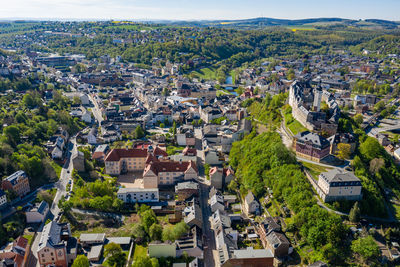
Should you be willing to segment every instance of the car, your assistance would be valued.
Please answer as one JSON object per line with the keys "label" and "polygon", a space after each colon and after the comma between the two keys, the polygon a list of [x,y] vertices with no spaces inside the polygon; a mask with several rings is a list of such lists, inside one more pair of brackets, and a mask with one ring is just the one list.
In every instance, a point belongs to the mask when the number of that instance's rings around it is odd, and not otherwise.
{"label": "car", "polygon": [[68,175],[70,172],[68,169],[67,171]]}
{"label": "car", "polygon": [[68,182],[68,184],[71,184],[72,182],[71,178]]}

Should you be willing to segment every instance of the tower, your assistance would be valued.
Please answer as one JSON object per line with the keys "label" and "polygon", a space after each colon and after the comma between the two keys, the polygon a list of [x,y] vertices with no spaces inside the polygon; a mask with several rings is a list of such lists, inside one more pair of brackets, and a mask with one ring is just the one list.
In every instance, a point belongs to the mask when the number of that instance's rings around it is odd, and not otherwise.
{"label": "tower", "polygon": [[321,111],[320,110],[322,95],[322,91],[321,87],[317,87],[314,91],[314,95],[313,110],[317,112]]}

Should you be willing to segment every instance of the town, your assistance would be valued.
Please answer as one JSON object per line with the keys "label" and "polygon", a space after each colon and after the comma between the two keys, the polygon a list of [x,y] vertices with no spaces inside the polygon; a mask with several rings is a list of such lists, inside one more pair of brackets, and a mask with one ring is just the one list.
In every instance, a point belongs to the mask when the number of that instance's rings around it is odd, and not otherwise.
{"label": "town", "polygon": [[[0,36],[0,101],[1,109],[0,170],[2,174],[0,194],[0,266],[57,266],[191,266],[345,266],[359,263],[364,266],[394,266],[400,256],[400,111],[400,56],[398,31],[391,37],[377,37],[375,51],[363,43],[326,52],[314,51],[297,56],[279,55],[264,57],[253,55],[228,69],[209,56],[189,58],[189,51],[177,52],[176,57],[147,52],[142,55],[127,46],[138,47],[181,42],[179,34],[201,39],[211,28],[184,28],[113,21],[105,22],[39,22],[31,31],[29,22],[13,22],[4,28],[16,34]],[[88,47],[97,47],[96,38],[101,38],[94,26],[107,30],[106,46],[116,47],[114,51],[104,52],[104,46],[85,52]],[[395,50],[386,50],[385,42],[398,44]],[[75,48],[79,42],[88,46],[80,50]],[[216,29],[223,36],[230,30]]]}

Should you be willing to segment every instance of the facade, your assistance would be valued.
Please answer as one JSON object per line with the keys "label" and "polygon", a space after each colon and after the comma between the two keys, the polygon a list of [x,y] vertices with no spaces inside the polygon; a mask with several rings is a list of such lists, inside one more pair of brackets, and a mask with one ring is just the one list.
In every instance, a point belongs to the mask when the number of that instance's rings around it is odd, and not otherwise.
{"label": "facade", "polygon": [[244,200],[243,207],[244,211],[248,216],[251,215],[259,215],[260,213],[260,205],[258,201],[256,199],[254,195],[251,191],[249,191]]}
{"label": "facade", "polygon": [[74,169],[75,169],[80,172],[84,172],[85,170],[85,160],[83,152],[79,151],[78,152],[78,153],[73,156],[72,160]]}
{"label": "facade", "polygon": [[294,136],[294,146],[296,153],[296,155],[313,161],[320,162],[324,158],[329,155],[330,151],[330,142],[325,138],[315,133],[313,133],[306,131],[298,134]]}
{"label": "facade", "polygon": [[179,182],[187,180],[191,180],[197,178],[198,174],[197,168],[194,162],[191,161],[187,162],[161,161],[155,160],[157,161],[151,161],[147,164],[143,174],[143,180],[144,188],[156,188],[160,185],[162,186],[169,185],[173,185]]}
{"label": "facade", "polygon": [[148,189],[142,188],[120,188],[117,193],[118,198],[125,202],[123,203],[136,203],[136,202],[140,203],[159,202],[159,192],[158,188],[152,188]]}
{"label": "facade", "polygon": [[0,208],[1,208],[7,204],[7,198],[6,193],[2,190],[0,190]]}
{"label": "facade", "polygon": [[20,170],[5,178],[2,182],[2,186],[3,190],[11,190],[17,193],[18,196],[23,196],[30,192],[29,178],[28,177],[24,171]]}
{"label": "facade", "polygon": [[353,200],[353,201],[362,199],[362,187],[360,179],[355,176],[352,172],[346,172],[336,168],[324,173],[321,173],[318,180],[318,184],[317,191],[322,200],[326,202],[330,202],[338,200]]}
{"label": "facade", "polygon": [[43,201],[41,202],[36,204],[33,208],[26,212],[26,219],[27,223],[36,223],[43,222],[47,216],[49,210],[49,206],[47,202]]}
{"label": "facade", "polygon": [[266,235],[267,244],[267,248],[270,249],[275,257],[282,257],[286,256],[291,253],[292,249],[290,245],[290,243],[284,234],[276,231],[272,231]]}
{"label": "facade", "polygon": [[43,267],[54,265],[58,267],[66,267],[73,262],[76,257],[77,251],[77,240],[71,236],[71,232],[70,227],[68,223],[59,223],[52,221],[44,226],[40,239],[37,250],[37,255],[40,266]]}
{"label": "facade", "polygon": [[222,189],[231,182],[234,178],[234,173],[232,169],[230,168],[222,168],[214,167],[210,169],[209,173],[211,184],[211,186],[215,187],[217,189]]}
{"label": "facade", "polygon": [[105,169],[107,174],[113,175],[117,175],[131,171],[143,171],[146,166],[146,161],[149,154],[152,154],[155,158],[162,157],[167,157],[168,155],[165,151],[157,147],[153,150],[150,146],[147,148],[140,148],[118,149],[113,149],[109,152],[105,158]]}

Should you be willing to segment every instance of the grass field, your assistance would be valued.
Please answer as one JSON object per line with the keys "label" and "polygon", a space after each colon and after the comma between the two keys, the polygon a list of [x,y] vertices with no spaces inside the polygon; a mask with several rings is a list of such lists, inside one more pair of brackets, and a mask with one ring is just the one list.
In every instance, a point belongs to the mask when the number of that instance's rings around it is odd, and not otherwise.
{"label": "grass field", "polygon": [[297,133],[305,131],[307,130],[301,123],[294,119],[291,113],[286,113],[285,116],[285,123],[286,127],[292,132],[293,135],[299,134]]}
{"label": "grass field", "polygon": [[324,167],[319,165],[318,165],[307,162],[301,162],[304,167],[309,171],[314,178],[314,179],[318,180],[318,176],[323,172],[325,172],[333,168]]}
{"label": "grass field", "polygon": [[200,78],[198,79],[211,80],[216,80],[217,78],[216,74],[216,70],[213,68],[204,68],[197,71],[193,71],[191,74],[195,77]]}

